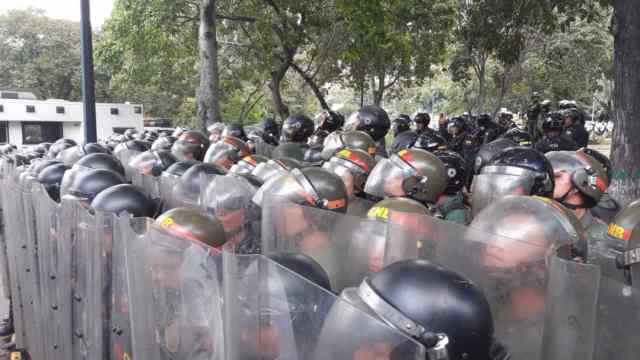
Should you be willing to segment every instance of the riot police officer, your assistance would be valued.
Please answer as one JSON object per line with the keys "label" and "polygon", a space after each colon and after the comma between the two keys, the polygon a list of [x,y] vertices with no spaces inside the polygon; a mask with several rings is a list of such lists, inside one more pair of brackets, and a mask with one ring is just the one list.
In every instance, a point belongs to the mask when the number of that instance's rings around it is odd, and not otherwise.
{"label": "riot police officer", "polygon": [[380,107],[375,105],[368,105],[358,111],[351,114],[345,123],[344,128],[345,131],[350,131],[359,130],[369,134],[376,144],[376,156],[385,158],[388,156],[385,141],[385,137],[391,126],[389,117],[386,111]]}
{"label": "riot police officer", "polygon": [[400,134],[407,131],[411,130],[411,124],[412,120],[407,114],[401,114],[391,122],[391,126],[390,131],[394,138]]}
{"label": "riot police officer", "polygon": [[472,211],[474,216],[493,202],[507,195],[537,195],[552,198],[554,191],[554,178],[553,169],[547,158],[539,152],[531,148],[521,147],[506,148],[496,155],[485,165],[481,168],[479,173],[475,175],[471,189],[472,197]]}
{"label": "riot police officer", "polygon": [[230,123],[225,126],[225,128],[221,135],[221,137],[232,136],[237,138],[243,141],[247,141],[247,136],[244,129],[243,125],[239,123]]}
{"label": "riot police officer", "polygon": [[316,117],[316,131],[321,130],[327,131],[329,134],[342,128],[345,120],[343,115],[338,112],[330,111],[324,111]]}
{"label": "riot police officer", "polygon": [[[609,192],[605,192],[596,206],[591,209],[591,211],[595,217],[600,219],[606,223],[610,223],[621,208],[620,204],[607,193]],[[591,148],[584,148],[580,149],[595,160],[599,162],[604,169],[610,182],[613,180],[613,171],[612,164],[608,157],[600,152]]]}
{"label": "riot police officer", "polygon": [[592,215],[590,211],[598,202],[607,189],[609,182],[606,172],[599,163],[582,151],[573,152],[569,151],[551,152],[545,154],[553,168],[555,179],[554,199],[573,211],[587,232],[589,244],[589,263],[602,263],[615,258],[612,252],[620,251],[623,245],[609,241],[606,235],[607,231],[607,225]]}
{"label": "riot police officer", "polygon": [[[422,345],[428,359],[505,359],[507,354],[495,355],[498,347],[494,340],[494,328],[490,306],[479,288],[461,275],[447,269],[424,260],[405,260],[393,264],[367,278],[356,288],[347,288],[340,296],[366,313],[372,314],[378,319]],[[374,326],[366,326],[354,333],[352,326],[354,322],[360,323],[354,310],[348,311],[338,301],[326,320],[321,335],[317,359],[328,358],[349,358],[358,359],[391,358],[393,353],[400,358],[416,357],[415,351],[405,340],[401,345],[386,339],[381,330]]]}
{"label": "riot police officer", "polygon": [[392,121],[391,128],[391,132],[394,138],[392,144],[390,148],[390,152],[393,153],[397,152],[403,149],[410,148],[414,143],[417,137],[417,133],[411,129],[411,119],[406,115],[402,115]]}
{"label": "riot police officer", "polygon": [[589,134],[586,130],[583,123],[581,121],[581,115],[580,111],[576,108],[570,108],[563,111],[565,133],[568,137],[572,138],[579,148],[587,147],[589,139]]}
{"label": "riot police officer", "polygon": [[408,197],[423,203],[433,204],[444,191],[447,183],[447,174],[445,166],[436,156],[426,151],[418,149],[406,149],[391,155],[389,159],[379,161],[367,180],[364,191],[375,198],[380,199],[387,197]]}
{"label": "riot police officer", "polygon": [[497,124],[493,122],[490,114],[484,113],[478,116],[476,120],[476,128],[472,132],[472,136],[478,139],[479,143],[482,144],[488,143],[494,140],[498,137],[499,130]]}
{"label": "riot police officer", "polygon": [[323,147],[324,140],[329,136],[329,132],[325,130],[317,129],[308,140],[307,144],[308,148],[306,149],[305,154],[304,161],[308,164],[314,166],[318,166],[322,164],[322,159],[321,154]]}
{"label": "riot police officer", "polygon": [[546,153],[552,151],[576,151],[578,148],[574,141],[563,133],[563,121],[561,113],[553,112],[542,121],[543,137],[535,143],[534,148],[542,153]]}
{"label": "riot police officer", "polygon": [[471,212],[465,205],[462,190],[467,181],[467,176],[469,168],[464,159],[458,154],[453,151],[437,151],[433,154],[444,163],[446,169],[447,179],[447,185],[442,196],[441,194],[432,209],[434,216],[457,223],[467,225],[471,220]]}
{"label": "riot police officer", "polygon": [[370,202],[365,199],[364,187],[368,176],[376,165],[375,160],[364,151],[356,149],[345,149],[338,152],[328,161],[324,163],[322,167],[332,172],[340,177],[345,184],[349,201],[348,214],[363,216],[369,208]]}
{"label": "riot police officer", "polygon": [[306,147],[306,143],[309,137],[313,134],[314,128],[314,124],[312,120],[306,116],[301,114],[299,114],[290,116],[283,122],[280,140],[280,143],[287,143],[291,142],[300,144]]}
{"label": "riot police officer", "polygon": [[417,112],[412,121],[412,130],[416,132],[418,135],[425,134],[432,134],[437,132],[429,127],[431,119],[430,114],[422,112]]}
{"label": "riot police officer", "polygon": [[172,146],[171,151],[178,160],[195,160],[202,161],[206,151],[209,147],[209,140],[203,133],[196,131],[185,131],[179,136],[177,141]]}
{"label": "riot police officer", "polygon": [[539,120],[542,110],[540,103],[540,96],[538,92],[534,92],[532,96],[532,104],[527,111],[527,130],[532,139],[537,140],[539,136],[538,129],[538,124]]}
{"label": "riot police officer", "polygon": [[226,126],[224,123],[220,122],[215,122],[207,127],[207,131],[209,132],[209,137],[210,143],[214,143],[218,141],[221,138]]}
{"label": "riot police officer", "polygon": [[228,170],[237,162],[241,159],[252,154],[247,144],[240,139],[232,136],[224,136],[221,140],[216,143],[211,145],[206,152],[203,161],[207,163],[215,164],[225,168]]}

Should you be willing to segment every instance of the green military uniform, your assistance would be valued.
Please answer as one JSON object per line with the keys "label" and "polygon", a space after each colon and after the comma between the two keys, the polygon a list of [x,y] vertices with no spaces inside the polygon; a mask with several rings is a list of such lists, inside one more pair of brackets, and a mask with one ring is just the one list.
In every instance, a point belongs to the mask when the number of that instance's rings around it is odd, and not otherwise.
{"label": "green military uniform", "polygon": [[[454,195],[450,196],[444,203],[433,206],[434,215],[448,221],[464,225],[468,225],[472,219],[470,209],[464,205],[464,198],[462,192],[458,192]],[[605,232],[606,234],[606,227]]]}

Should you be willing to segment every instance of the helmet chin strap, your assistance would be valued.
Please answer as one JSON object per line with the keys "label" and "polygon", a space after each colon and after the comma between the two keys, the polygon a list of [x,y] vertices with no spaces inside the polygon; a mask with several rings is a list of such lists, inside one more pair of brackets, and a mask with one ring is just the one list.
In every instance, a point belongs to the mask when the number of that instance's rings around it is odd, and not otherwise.
{"label": "helmet chin strap", "polygon": [[567,208],[572,210],[576,210],[583,207],[581,206],[583,205],[579,205],[571,204],[566,202],[567,197],[573,193],[573,192],[578,190],[573,187],[566,192],[563,196],[556,200],[557,201]]}

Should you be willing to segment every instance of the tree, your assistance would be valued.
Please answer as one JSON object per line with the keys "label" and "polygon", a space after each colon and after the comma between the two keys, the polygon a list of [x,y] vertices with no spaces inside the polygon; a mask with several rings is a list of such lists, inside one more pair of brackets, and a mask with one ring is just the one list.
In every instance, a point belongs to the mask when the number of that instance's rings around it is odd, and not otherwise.
{"label": "tree", "polygon": [[216,0],[202,0],[200,5],[199,30],[200,76],[200,85],[197,93],[198,103],[198,116],[204,130],[210,124],[221,121],[220,109],[219,92],[218,53],[217,47],[216,24]]}
{"label": "tree", "polygon": [[640,198],[640,122],[637,117],[640,112],[640,72],[640,46],[640,2],[633,0],[613,0],[614,16],[612,29],[614,36],[615,47],[614,66],[615,72],[614,109],[615,127],[612,144],[612,158],[615,174],[609,191],[613,197],[622,202],[627,203]]}
{"label": "tree", "polygon": [[413,83],[419,83],[424,79],[432,75],[432,65],[437,64],[444,59],[445,51],[452,23],[453,10],[449,1],[424,0],[392,1],[386,0],[364,1],[352,1],[340,0],[338,7],[348,26],[343,35],[348,37],[348,45],[341,58],[346,76],[346,83],[362,93],[367,90],[371,91],[373,102],[380,105],[386,93],[394,88],[409,86]]}
{"label": "tree", "polygon": [[26,10],[13,10],[0,17],[0,74],[0,86],[30,89],[43,98],[53,98],[69,100],[78,100],[81,94],[80,85],[81,66],[80,61],[80,28],[79,23],[61,20],[56,20],[45,17],[43,11],[31,8]]}

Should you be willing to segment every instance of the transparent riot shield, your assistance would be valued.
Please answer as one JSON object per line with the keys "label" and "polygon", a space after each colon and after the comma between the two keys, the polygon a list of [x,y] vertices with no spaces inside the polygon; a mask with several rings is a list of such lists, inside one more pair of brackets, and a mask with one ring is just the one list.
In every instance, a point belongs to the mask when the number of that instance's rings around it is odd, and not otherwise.
{"label": "transparent riot shield", "polygon": [[138,187],[148,196],[153,199],[156,199],[160,197],[160,178],[154,176],[141,174],[136,172],[131,174],[131,180],[132,184]]}
{"label": "transparent riot shield", "polygon": [[127,180],[131,180],[136,173],[137,175],[137,170],[130,165],[131,161],[137,156],[142,153],[140,151],[127,149],[117,154],[116,156],[123,166],[125,171],[125,176]]}
{"label": "transparent riot shield", "polygon": [[179,207],[198,207],[198,200],[199,194],[189,191],[184,187],[179,177],[168,175],[159,177],[159,194],[162,201],[164,211]]}
{"label": "transparent riot shield", "polygon": [[318,262],[328,274],[333,291],[339,292],[346,287],[357,286],[367,274],[378,271],[388,264],[400,260],[417,258],[420,253],[418,238],[423,234],[415,232],[415,227],[403,231],[400,225],[389,227],[387,222],[346,215],[311,207],[298,205],[276,196],[268,196],[267,201],[263,201],[262,214],[262,248],[265,255],[282,251],[291,251],[304,253]]}
{"label": "transparent riot shield", "polygon": [[129,302],[133,335],[133,359],[222,359],[224,352],[221,283],[222,256],[217,250],[185,238],[176,237],[167,233],[154,223],[150,223],[145,234],[128,239],[126,254],[130,297]]}
{"label": "transparent riot shield", "polygon": [[22,281],[25,277],[24,270],[26,247],[25,239],[22,235],[24,228],[21,223],[23,222],[23,210],[21,198],[21,191],[12,173],[5,173],[3,179],[2,194],[3,206],[3,216],[8,259],[8,263],[11,292],[11,299],[14,321],[16,348],[23,349],[27,348],[25,325],[25,313],[28,309],[26,302],[26,294],[23,294],[22,285]]}
{"label": "transparent riot shield", "polygon": [[107,303],[105,307],[105,318],[109,322],[105,325],[108,332],[105,337],[104,344],[111,360],[125,360],[133,358],[133,335],[130,309],[132,302],[129,290],[127,259],[127,252],[131,242],[136,240],[140,233],[144,233],[146,225],[146,218],[134,219],[124,216],[118,218],[98,215],[100,223],[104,224],[107,230],[110,226],[113,231],[111,238],[105,235],[105,256],[104,261],[106,262],[103,287]]}
{"label": "transparent riot shield", "polygon": [[258,188],[244,178],[233,174],[229,174],[224,176],[208,175],[201,181],[202,185],[199,202],[200,206],[215,215],[221,222],[224,228],[227,241],[235,246],[235,251],[239,253],[259,253],[260,234],[260,215],[259,210],[252,200]]}
{"label": "transparent riot shield", "polygon": [[44,355],[46,333],[43,332],[43,311],[46,311],[42,304],[42,297],[43,293],[40,279],[39,258],[42,254],[40,254],[39,248],[41,240],[37,235],[38,221],[36,208],[40,206],[37,201],[36,192],[41,188],[40,184],[27,180],[22,184],[22,198],[24,222],[23,235],[26,241],[26,257],[25,282],[21,284],[25,294],[31,295],[29,302],[31,312],[27,316],[30,320],[27,329],[28,346],[29,354],[34,358],[42,358]]}
{"label": "transparent riot shield", "polygon": [[58,272],[58,243],[61,238],[60,230],[62,210],[59,204],[51,199],[44,188],[40,187],[34,194],[36,226],[35,230],[38,238],[38,250],[39,276],[41,287],[41,321],[42,331],[45,336],[43,339],[45,352],[48,358],[56,360],[64,360],[64,350],[60,341],[62,315],[57,291],[60,284],[60,278]]}
{"label": "transparent riot shield", "polygon": [[276,148],[272,145],[265,142],[261,140],[257,140],[259,141],[255,141],[255,154],[257,155],[261,155],[270,158],[272,157],[273,150]]}
{"label": "transparent riot shield", "polygon": [[320,360],[339,359],[363,359],[386,358],[411,359],[426,359],[425,349],[417,342],[358,309],[349,303],[261,255],[236,255],[225,251],[224,256],[225,347],[227,359],[316,359]]}
{"label": "transparent riot shield", "polygon": [[551,259],[546,308],[543,344],[543,359],[565,359],[570,360],[595,359],[595,340],[597,304],[600,287],[601,272],[598,266],[591,265],[554,256]]}

